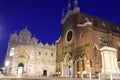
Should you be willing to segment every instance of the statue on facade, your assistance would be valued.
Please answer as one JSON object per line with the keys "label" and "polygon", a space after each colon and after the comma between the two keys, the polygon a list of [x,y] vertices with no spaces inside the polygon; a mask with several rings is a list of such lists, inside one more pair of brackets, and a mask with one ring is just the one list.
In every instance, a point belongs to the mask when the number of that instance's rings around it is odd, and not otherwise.
{"label": "statue on facade", "polygon": [[112,41],[108,38],[107,34],[104,34],[100,36],[99,41],[101,41],[101,43],[106,44],[108,46],[110,46],[111,42]]}

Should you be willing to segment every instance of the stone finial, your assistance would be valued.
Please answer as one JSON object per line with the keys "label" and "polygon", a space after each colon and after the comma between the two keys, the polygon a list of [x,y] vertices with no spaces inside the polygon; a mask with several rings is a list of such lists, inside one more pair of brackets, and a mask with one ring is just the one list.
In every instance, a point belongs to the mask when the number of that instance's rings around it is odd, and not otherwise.
{"label": "stone finial", "polygon": [[72,9],[71,8],[71,5],[70,0],[69,0],[68,5],[68,10]]}
{"label": "stone finial", "polygon": [[65,15],[64,8],[62,14],[62,19],[63,19]]}
{"label": "stone finial", "polygon": [[78,6],[78,0],[74,0],[74,13],[76,13],[80,12],[80,8]]}
{"label": "stone finial", "polygon": [[74,0],[74,8],[78,7],[78,0]]}

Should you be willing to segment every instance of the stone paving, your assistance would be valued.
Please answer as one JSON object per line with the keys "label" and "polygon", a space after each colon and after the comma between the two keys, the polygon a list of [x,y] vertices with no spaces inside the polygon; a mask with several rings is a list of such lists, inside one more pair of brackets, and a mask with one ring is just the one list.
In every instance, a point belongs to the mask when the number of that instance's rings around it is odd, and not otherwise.
{"label": "stone paving", "polygon": [[[1,78],[0,80],[90,80],[90,79],[86,79],[74,78],[42,78],[44,79],[40,78],[35,79],[37,78]],[[94,80],[96,79],[91,79],[93,80]],[[97,78],[96,80],[98,80]]]}
{"label": "stone paving", "polygon": [[[87,78],[86,79],[74,78],[69,78],[55,77],[42,77],[44,76],[38,77],[27,77],[17,78],[19,77],[15,78],[17,77],[7,76],[3,76],[1,77],[0,75],[0,80],[91,80]],[[102,80],[111,80],[109,79],[99,79]],[[98,79],[90,79],[93,80],[100,80]],[[120,80],[120,79],[112,79],[115,80]]]}
{"label": "stone paving", "polygon": [[[79,78],[68,78],[66,77],[67,78],[63,77],[65,78],[61,77],[47,77],[43,76],[37,77],[24,77],[20,78],[22,77],[9,76],[0,75],[0,80],[91,80],[88,78],[84,79],[86,78],[83,79]],[[119,78],[115,79],[90,79],[93,80],[120,80],[120,78],[118,79]]]}
{"label": "stone paving", "polygon": [[[25,78],[26,77],[22,78],[9,77],[1,77],[0,80],[90,80],[90,79],[86,79],[74,78],[67,78],[55,77],[27,77]],[[99,80],[97,79],[91,79],[93,80]]]}

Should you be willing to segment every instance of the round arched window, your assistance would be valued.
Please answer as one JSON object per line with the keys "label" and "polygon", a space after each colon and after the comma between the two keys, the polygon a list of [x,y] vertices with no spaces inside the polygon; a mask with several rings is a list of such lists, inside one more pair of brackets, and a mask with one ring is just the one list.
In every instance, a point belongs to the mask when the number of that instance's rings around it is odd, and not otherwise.
{"label": "round arched window", "polygon": [[72,31],[69,31],[67,35],[67,40],[68,42],[71,41],[73,35]]}
{"label": "round arched window", "polygon": [[73,31],[74,30],[70,29],[66,32],[66,34],[65,38],[66,42],[71,42],[73,38]]}

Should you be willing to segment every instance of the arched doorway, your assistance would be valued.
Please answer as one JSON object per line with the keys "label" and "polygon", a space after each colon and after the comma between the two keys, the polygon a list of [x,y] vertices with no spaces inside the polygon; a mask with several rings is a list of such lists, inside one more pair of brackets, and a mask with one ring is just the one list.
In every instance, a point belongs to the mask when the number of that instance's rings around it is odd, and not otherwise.
{"label": "arched doorway", "polygon": [[43,70],[43,76],[47,76],[47,70]]}
{"label": "arched doorway", "polygon": [[72,77],[73,73],[72,61],[71,58],[72,58],[70,53],[68,53],[65,55],[64,62],[62,69],[63,72],[62,73],[63,77]]}
{"label": "arched doorway", "polygon": [[68,68],[68,72],[66,73],[68,73],[68,77],[71,77],[71,66],[69,64]]}
{"label": "arched doorway", "polygon": [[18,66],[18,74],[20,77],[23,73],[24,69],[24,64],[23,63],[19,63]]}
{"label": "arched doorway", "polygon": [[44,66],[42,69],[42,75],[45,76],[49,76],[50,74],[49,67],[48,66]]}

